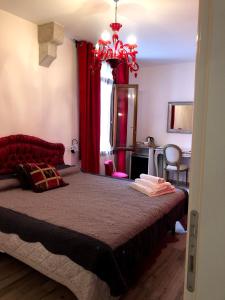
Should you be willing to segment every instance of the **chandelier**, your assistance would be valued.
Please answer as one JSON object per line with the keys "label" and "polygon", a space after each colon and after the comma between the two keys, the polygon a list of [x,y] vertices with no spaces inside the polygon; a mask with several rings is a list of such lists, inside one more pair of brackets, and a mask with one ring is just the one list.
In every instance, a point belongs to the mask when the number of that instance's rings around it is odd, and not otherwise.
{"label": "chandelier", "polygon": [[117,2],[120,0],[114,0],[115,4],[115,22],[110,24],[110,26],[113,32],[112,37],[112,41],[110,41],[110,34],[107,32],[103,32],[95,47],[94,51],[95,57],[98,61],[104,61],[108,62],[113,70],[113,74],[115,77],[116,68],[122,61],[126,62],[131,73],[134,72],[135,78],[139,69],[139,66],[136,61],[136,54],[139,52],[135,49],[137,48],[136,39],[134,36],[130,36],[127,43],[124,44],[119,38],[118,33],[123,24],[117,23]]}

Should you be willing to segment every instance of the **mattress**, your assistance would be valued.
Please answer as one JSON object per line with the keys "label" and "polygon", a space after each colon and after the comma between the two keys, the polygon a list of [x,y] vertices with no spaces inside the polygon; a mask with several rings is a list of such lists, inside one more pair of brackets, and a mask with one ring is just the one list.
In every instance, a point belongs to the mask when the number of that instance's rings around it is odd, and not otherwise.
{"label": "mattress", "polygon": [[[12,189],[1,193],[0,202],[0,207],[3,212],[8,210],[10,214],[1,216],[9,218],[1,224],[1,235],[0,246],[5,252],[14,256],[37,269],[43,273],[67,286],[76,294],[79,299],[95,299],[95,292],[92,296],[94,286],[98,286],[101,293],[97,293],[97,299],[110,299],[108,284],[112,283],[115,286],[110,286],[112,295],[119,295],[123,289],[117,287],[121,284],[125,290],[129,285],[130,275],[135,272],[142,258],[147,255],[156,243],[178,219],[182,217],[185,211],[186,201],[186,194],[180,190],[170,194],[158,197],[150,198],[130,188],[129,181],[125,181],[87,174],[77,173],[65,178],[69,186],[39,194],[19,189]],[[82,248],[84,256],[77,259],[76,255],[78,251],[73,251],[73,256],[67,255],[70,244],[66,244],[58,250],[57,236],[57,230],[75,234],[76,243],[89,246],[91,241],[92,248],[86,251]],[[104,251],[109,249],[110,260],[103,264],[104,272],[108,271],[110,276],[110,268],[112,264],[118,278],[111,274],[110,281],[100,273],[86,265],[87,253],[91,262],[99,259],[99,255],[93,255],[92,251],[100,246]],[[61,272],[62,276],[50,270],[52,261],[60,262],[61,266],[54,263]],[[79,277],[82,273],[82,278],[84,289],[88,295],[83,295],[79,290],[81,284],[75,284],[75,281],[79,282]],[[47,233],[53,226],[56,245],[49,244],[51,237],[51,231],[48,239]],[[37,258],[36,253],[41,252],[40,258],[45,257],[42,265]],[[74,280],[72,285],[70,279],[63,270],[68,270]],[[30,231],[26,229],[31,227],[37,221],[39,225]],[[17,226],[13,215],[22,219]],[[45,236],[44,240],[37,230],[39,226]],[[30,255],[23,255],[24,251],[28,251]],[[19,248],[11,249],[19,244]],[[22,223],[24,228],[19,228]],[[7,242],[6,236],[10,236]],[[7,227],[6,223],[11,225]]]}
{"label": "mattress", "polygon": [[114,249],[127,241],[146,228],[150,226],[165,215],[185,198],[184,192],[180,190],[170,194],[151,198],[129,187],[130,181],[114,179],[107,177],[92,175],[80,172],[66,177],[64,180],[70,184],[65,187],[52,190],[42,193],[35,193],[30,190],[14,189],[1,193],[0,202],[0,207],[4,207],[40,220],[67,228],[90,236],[106,243]]}

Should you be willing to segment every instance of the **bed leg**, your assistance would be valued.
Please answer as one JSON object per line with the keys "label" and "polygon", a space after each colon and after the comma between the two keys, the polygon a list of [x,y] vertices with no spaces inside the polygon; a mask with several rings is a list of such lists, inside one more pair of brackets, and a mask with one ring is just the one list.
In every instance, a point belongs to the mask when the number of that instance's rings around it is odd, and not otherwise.
{"label": "bed leg", "polygon": [[172,226],[171,230],[173,237],[176,233],[176,224],[175,222]]}
{"label": "bed leg", "polygon": [[184,216],[183,216],[181,220],[180,221],[180,222],[186,232],[187,230],[187,215],[186,215]]}

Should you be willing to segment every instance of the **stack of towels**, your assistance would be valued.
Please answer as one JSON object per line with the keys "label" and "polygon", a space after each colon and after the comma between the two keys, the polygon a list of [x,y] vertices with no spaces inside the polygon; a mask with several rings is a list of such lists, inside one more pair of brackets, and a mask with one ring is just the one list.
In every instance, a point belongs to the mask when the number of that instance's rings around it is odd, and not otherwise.
{"label": "stack of towels", "polygon": [[162,178],[157,177],[145,174],[141,174],[140,177],[140,178],[135,179],[135,180],[130,186],[134,189],[147,195],[151,197],[156,196],[158,196],[170,193],[175,192],[175,187],[168,182],[167,182]]}

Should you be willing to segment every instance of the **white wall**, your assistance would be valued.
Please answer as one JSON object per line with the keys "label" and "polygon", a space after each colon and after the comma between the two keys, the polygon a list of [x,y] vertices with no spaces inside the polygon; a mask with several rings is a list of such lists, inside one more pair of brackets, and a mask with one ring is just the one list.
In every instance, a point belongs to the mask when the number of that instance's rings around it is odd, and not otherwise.
{"label": "white wall", "polygon": [[[0,10],[0,117],[0,136],[20,133],[33,135],[54,142],[61,142],[68,148],[71,143],[71,139],[78,136],[77,86],[76,57],[76,51],[73,42],[66,38],[63,45],[58,47],[58,57],[49,68],[42,67],[38,65],[38,56],[37,25],[15,16]],[[67,163],[71,163],[71,155],[69,150],[66,150],[65,159]]]}
{"label": "white wall", "polygon": [[142,64],[137,78],[135,79],[132,74],[130,77],[130,83],[135,83],[139,84],[138,114],[137,135],[137,141],[143,141],[148,136],[154,136],[157,145],[164,145],[168,143],[173,143],[178,145],[183,148],[191,148],[191,134],[187,134],[167,133],[167,118],[168,102],[175,101],[194,101],[194,84],[195,62],[188,62],[186,63],[178,63],[158,65],[148,65]]}

